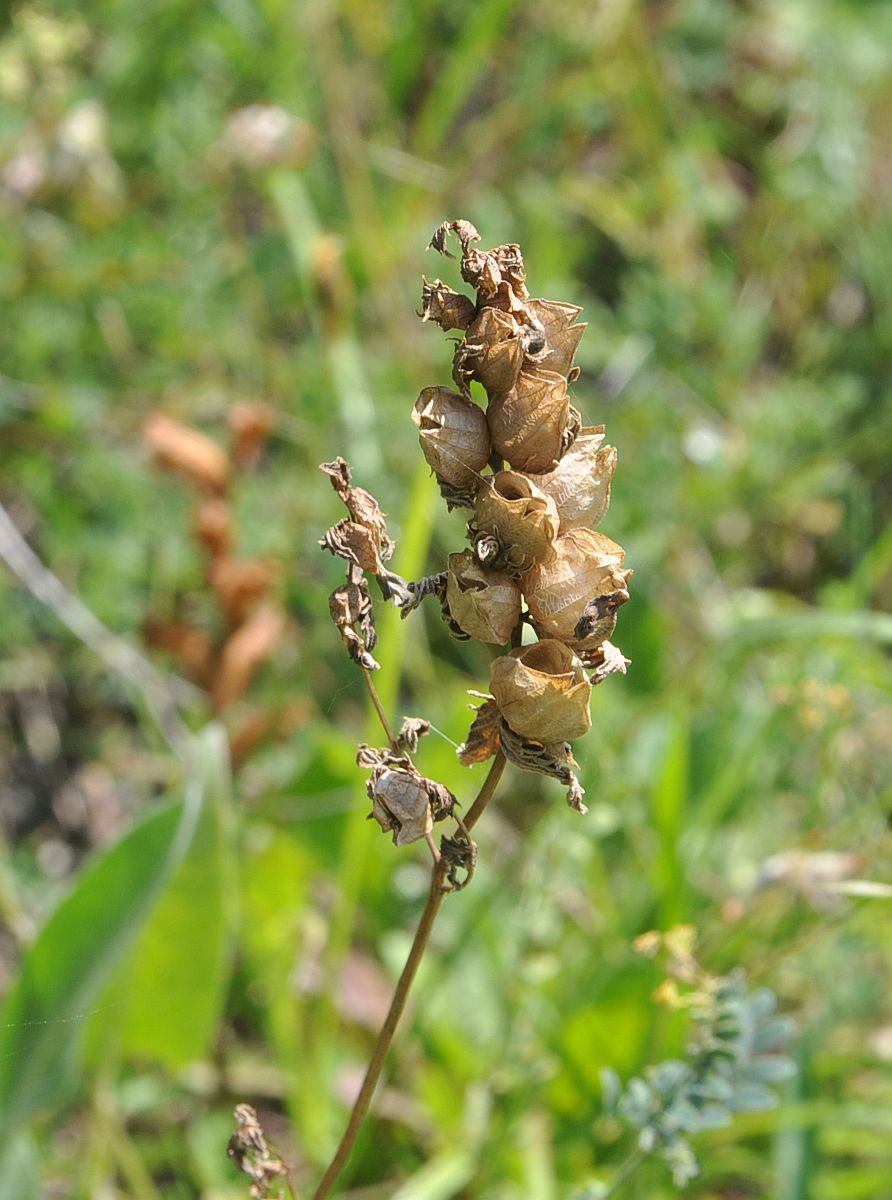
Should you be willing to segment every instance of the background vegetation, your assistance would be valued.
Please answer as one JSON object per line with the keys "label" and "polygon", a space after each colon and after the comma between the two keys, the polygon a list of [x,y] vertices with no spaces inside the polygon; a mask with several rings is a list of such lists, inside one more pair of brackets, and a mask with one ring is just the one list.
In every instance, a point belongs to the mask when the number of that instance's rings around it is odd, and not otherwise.
{"label": "background vegetation", "polygon": [[[30,546],[103,623],[170,673],[181,666],[143,643],[148,616],[218,623],[191,528],[191,490],[153,467],[140,428],[157,408],[228,444],[227,413],[260,398],[276,415],[264,458],[233,484],[242,553],[276,561],[288,629],[246,696],[224,714],[231,730],[266,712],[279,723],[233,773],[207,697],[190,691],[180,709],[200,748],[186,762],[161,736],[140,692],[74,636],[8,571],[0,574],[1,987],[9,994],[0,1034],[0,1197],[233,1199],[247,1192],[224,1155],[235,1101],[251,1100],[303,1187],[327,1161],[421,902],[427,873],[417,846],[397,852],[370,823],[353,746],[372,732],[360,676],[343,654],[325,610],[338,570],[315,540],[341,512],[317,464],[342,452],[389,511],[400,573],[414,578],[461,546],[463,519],[443,512],[408,415],[419,388],[449,379],[449,343],[415,318],[422,271],[457,281],[423,247],[443,217],[471,218],[489,243],[521,241],[534,293],[583,303],[588,322],[575,401],[620,449],[614,501],[603,528],[626,546],[637,576],[616,637],[634,667],[595,692],[595,731],[578,746],[591,813],[569,813],[557,784],[511,773],[479,832],[482,864],[471,889],[447,903],[379,1104],[346,1181],[353,1198],[563,1200],[576,1187],[612,1177],[631,1145],[602,1107],[600,1068],[628,1077],[684,1048],[685,1023],[651,999],[660,973],[630,946],[640,932],[692,922],[710,971],[741,965],[799,1021],[798,1074],[780,1109],[704,1135],[694,1197],[848,1200],[892,1198],[892,1022],[888,898],[862,882],[888,880],[892,535],[890,531],[892,292],[892,6],[884,0],[551,0],[345,0],[14,4],[0,34],[0,407],[3,503]],[[432,610],[405,623],[383,615],[380,686],[390,713],[429,716],[443,736],[426,739],[420,767],[468,798],[479,780],[453,758],[468,725],[466,688],[486,686],[486,652],[452,642]],[[225,132],[235,110],[274,103],[298,118],[289,162],[248,162]],[[658,1162],[631,1173],[618,1195],[659,1200],[675,1190]]]}

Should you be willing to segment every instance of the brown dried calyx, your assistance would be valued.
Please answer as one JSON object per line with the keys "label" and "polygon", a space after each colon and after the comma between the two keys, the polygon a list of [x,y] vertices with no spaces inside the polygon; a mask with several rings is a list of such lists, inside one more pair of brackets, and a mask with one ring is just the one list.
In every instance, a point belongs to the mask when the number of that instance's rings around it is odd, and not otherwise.
{"label": "brown dried calyx", "polygon": [[475,554],[482,565],[516,573],[531,569],[535,564],[547,561],[553,557],[559,526],[559,518],[554,501],[537,487],[529,477],[514,471],[502,471],[483,480],[478,491],[473,526],[475,538]]}
{"label": "brown dried calyx", "polygon": [[568,741],[584,735],[592,727],[589,706],[592,688],[580,661],[568,646],[553,639],[547,639],[532,645],[518,648],[492,662],[490,685],[494,699],[510,728],[522,737],[536,739],[548,743]]}
{"label": "brown dried calyx", "polygon": [[457,625],[465,636],[490,644],[505,645],[521,618],[521,593],[517,581],[505,572],[490,570],[480,565],[470,550],[449,555],[444,608],[444,616],[450,624]]}
{"label": "brown dried calyx", "polygon": [[424,457],[434,472],[448,508],[459,506],[472,507],[482,473],[491,455],[491,443],[485,413],[467,397],[442,387],[430,387],[421,391],[412,413],[413,420],[419,432],[419,440]]}
{"label": "brown dried calyx", "polygon": [[451,816],[456,802],[455,797],[445,786],[422,776],[413,765],[408,755],[389,750],[376,750],[364,744],[358,748],[356,762],[362,768],[372,768],[366,792],[374,805],[368,819],[376,819],[384,832],[392,832],[394,844],[401,846],[425,837],[432,832],[434,823]]}

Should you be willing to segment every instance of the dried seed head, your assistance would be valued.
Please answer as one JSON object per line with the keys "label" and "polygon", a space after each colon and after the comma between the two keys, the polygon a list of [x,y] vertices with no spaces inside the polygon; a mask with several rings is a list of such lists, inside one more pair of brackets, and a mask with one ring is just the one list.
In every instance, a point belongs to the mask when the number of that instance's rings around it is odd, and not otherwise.
{"label": "dried seed head", "polygon": [[587,325],[573,323],[582,310],[574,305],[540,299],[529,299],[525,307],[533,319],[540,324],[544,332],[544,346],[536,357],[539,365],[546,369],[567,377],[571,373],[574,355]]}
{"label": "dried seed head", "polygon": [[422,390],[413,409],[412,418],[419,431],[419,441],[426,460],[435,473],[440,483],[462,491],[476,489],[479,475],[488,462],[491,450],[486,416],[478,406],[463,396],[442,387],[430,387]]}
{"label": "dried seed head", "polygon": [[532,365],[520,369],[515,385],[510,391],[492,396],[487,412],[487,419],[494,449],[516,470],[539,474],[550,472],[556,465],[562,449],[562,441],[569,417],[569,401],[567,395],[567,379],[560,375]]}
{"label": "dried seed head", "polygon": [[582,428],[553,471],[546,474],[534,475],[533,480],[540,489],[554,499],[559,515],[561,533],[577,528],[593,528],[601,521],[609,506],[611,480],[616,466],[617,452],[614,446],[601,447],[604,437],[604,426]]}
{"label": "dried seed head", "polygon": [[491,669],[491,691],[504,719],[515,733],[547,743],[568,741],[585,734],[592,727],[589,706],[592,687],[578,658],[564,643],[551,639],[547,639],[533,645],[512,650],[509,654],[494,660]]}
{"label": "dried seed head", "polygon": [[524,342],[522,338],[522,327],[510,313],[495,307],[484,307],[468,328],[465,340],[457,346],[453,364],[453,376],[458,386],[466,392],[469,380],[475,380],[481,383],[490,395],[510,391],[514,386],[524,358]]}
{"label": "dried seed head", "polygon": [[479,564],[470,550],[449,555],[446,591],[446,606],[449,617],[467,635],[485,643],[502,645],[508,641],[520,618],[521,606],[521,595],[518,583],[504,572],[488,570]]}
{"label": "dried seed head", "polygon": [[[536,631],[542,638],[556,638],[576,648],[592,648],[611,635],[616,623],[616,609],[628,599],[627,583],[631,572],[620,570],[625,555],[623,549],[604,535],[593,531],[576,529],[561,535],[555,543],[553,557],[525,572],[520,581]],[[581,631],[578,626],[588,613],[594,618]],[[594,616],[600,607],[602,616]]]}
{"label": "dried seed head", "polygon": [[431,282],[423,277],[423,291],[421,320],[426,321],[432,320],[445,331],[455,329],[466,330],[475,317],[475,304],[467,295],[456,292],[438,279]]}
{"label": "dried seed head", "polygon": [[[492,539],[498,548],[491,565],[503,566],[513,571],[523,571],[551,557],[559,526],[559,520],[554,501],[537,487],[527,476],[515,471],[503,471],[482,481],[477,495],[476,524],[479,534]],[[478,547],[477,556],[482,557]]]}

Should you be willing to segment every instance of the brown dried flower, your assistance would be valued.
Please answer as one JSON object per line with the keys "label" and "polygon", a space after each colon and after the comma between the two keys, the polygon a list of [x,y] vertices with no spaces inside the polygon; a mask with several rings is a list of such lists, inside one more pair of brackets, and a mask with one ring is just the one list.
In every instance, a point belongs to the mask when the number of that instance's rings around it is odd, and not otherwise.
{"label": "brown dried flower", "polygon": [[603,446],[604,426],[581,428],[574,441],[551,472],[532,476],[534,482],[544,492],[554,499],[559,516],[561,533],[577,528],[594,528],[601,520],[609,507],[611,480],[617,463],[617,452],[614,446]]}
{"label": "brown dried flower", "polygon": [[569,417],[569,402],[566,377],[531,364],[522,368],[512,390],[491,396],[487,413],[487,420],[494,449],[516,470],[534,474],[550,473],[558,462]]}
{"label": "brown dried flower", "polygon": [[421,316],[423,321],[432,320],[445,331],[456,329],[466,330],[474,318],[475,306],[472,300],[464,294],[456,292],[437,278],[431,283],[424,277],[423,282],[422,311]]}
{"label": "brown dried flower", "polygon": [[481,383],[489,394],[508,392],[514,387],[524,359],[525,348],[521,326],[510,313],[495,307],[484,307],[468,328],[465,340],[457,346],[453,364],[453,376],[457,385],[467,394],[470,379]]}
{"label": "brown dried flower", "polygon": [[519,584],[508,574],[483,568],[471,552],[465,551],[449,555],[446,589],[446,611],[450,620],[455,622],[466,635],[489,644],[503,645],[508,641],[520,618],[521,608],[521,596]]}
{"label": "brown dried flower", "polygon": [[502,471],[482,482],[477,494],[475,523],[477,532],[476,555],[483,565],[506,569],[516,572],[525,570],[552,557],[559,527],[559,520],[554,501],[537,487],[530,478],[516,471]]}
{"label": "brown dried flower", "polygon": [[591,726],[589,706],[592,687],[578,658],[564,643],[551,639],[546,639],[533,645],[512,650],[509,654],[495,659],[491,666],[491,691],[504,719],[515,733],[547,743],[568,741],[587,733]]}
{"label": "brown dried flower", "polygon": [[445,786],[422,776],[407,756],[390,750],[378,751],[364,744],[359,747],[356,764],[372,769],[366,790],[374,806],[370,818],[374,818],[385,832],[393,832],[394,845],[402,846],[430,834],[434,823],[452,814],[456,798]]}
{"label": "brown dried flower", "polygon": [[572,376],[574,355],[587,325],[583,323],[573,324],[582,309],[575,305],[540,299],[529,299],[526,305],[528,313],[542,328],[544,335],[544,347],[536,357],[537,362],[545,369],[568,377]]}
{"label": "brown dried flower", "polygon": [[478,406],[464,396],[443,387],[430,387],[422,390],[413,409],[412,418],[419,431],[419,439],[424,457],[435,473],[441,486],[445,484],[455,493],[467,493],[470,497],[475,493],[480,475],[489,460],[491,449],[486,416]]}

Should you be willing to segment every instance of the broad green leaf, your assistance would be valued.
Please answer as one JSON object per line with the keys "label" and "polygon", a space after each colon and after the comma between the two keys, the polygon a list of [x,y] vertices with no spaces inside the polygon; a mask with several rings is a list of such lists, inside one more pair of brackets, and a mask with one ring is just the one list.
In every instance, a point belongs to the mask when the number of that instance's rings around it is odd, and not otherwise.
{"label": "broad green leaf", "polygon": [[154,1059],[172,1068],[200,1058],[211,1048],[219,1025],[233,956],[236,906],[236,880],[228,752],[220,730],[206,736],[199,747],[199,772],[204,782],[204,802],[190,847],[143,931],[123,973],[126,979],[127,1002],[121,1050],[126,1055]]}
{"label": "broad green leaf", "polygon": [[123,956],[129,951],[161,893],[191,843],[202,813],[205,786],[197,770],[192,776],[185,799],[157,808],[79,875],[72,890],[54,911],[23,961],[18,977],[5,1003],[0,1024],[0,1128],[9,1129],[49,1104],[58,1103],[69,1090],[79,1051],[78,1029]]}

